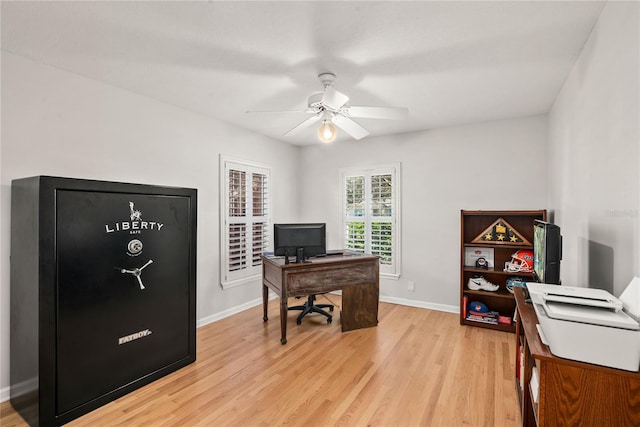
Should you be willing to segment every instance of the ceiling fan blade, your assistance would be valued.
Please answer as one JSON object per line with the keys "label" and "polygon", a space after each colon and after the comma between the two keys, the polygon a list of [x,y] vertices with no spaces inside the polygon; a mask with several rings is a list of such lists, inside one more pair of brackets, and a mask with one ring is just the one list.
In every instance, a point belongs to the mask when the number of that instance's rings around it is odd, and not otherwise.
{"label": "ceiling fan blade", "polygon": [[343,106],[349,99],[348,96],[337,91],[330,86],[326,87],[326,88],[321,100],[322,104],[326,106],[333,110],[337,110]]}
{"label": "ceiling fan blade", "polygon": [[321,116],[322,115],[315,115],[310,117],[293,128],[285,133],[284,136],[292,135],[305,128],[320,120]]}
{"label": "ceiling fan blade", "polygon": [[354,121],[347,117],[340,115],[335,115],[331,121],[351,136],[357,140],[369,135],[369,132]]}
{"label": "ceiling fan blade", "polygon": [[408,118],[408,109],[401,107],[376,107],[354,106],[350,106],[346,108],[346,114],[350,117],[370,118],[379,119],[385,119],[400,120]]}
{"label": "ceiling fan blade", "polygon": [[306,113],[309,111],[305,110],[248,110],[244,112],[247,114],[260,113]]}

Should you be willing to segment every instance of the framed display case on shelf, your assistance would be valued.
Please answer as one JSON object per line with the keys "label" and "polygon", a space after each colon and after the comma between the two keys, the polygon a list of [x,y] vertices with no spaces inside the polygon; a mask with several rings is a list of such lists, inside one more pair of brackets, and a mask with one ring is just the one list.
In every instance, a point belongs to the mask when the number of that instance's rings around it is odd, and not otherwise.
{"label": "framed display case on shelf", "polygon": [[[460,324],[465,325],[477,326],[511,332],[516,332],[513,320],[515,309],[515,300],[513,295],[507,288],[507,282],[511,277],[529,281],[533,280],[533,272],[505,271],[506,264],[509,263],[509,270],[514,270],[513,266],[519,262],[513,255],[528,257],[532,255],[533,223],[535,219],[546,221],[547,215],[546,210],[513,210],[507,211],[461,210],[460,289]],[[475,303],[480,314],[469,310],[470,303]],[[469,280],[474,279],[475,283],[469,287]]]}

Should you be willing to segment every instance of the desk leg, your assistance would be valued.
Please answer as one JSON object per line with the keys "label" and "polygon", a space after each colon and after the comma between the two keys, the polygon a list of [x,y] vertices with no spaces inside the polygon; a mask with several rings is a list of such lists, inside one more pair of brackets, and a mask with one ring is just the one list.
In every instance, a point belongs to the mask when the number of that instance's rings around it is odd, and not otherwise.
{"label": "desk leg", "polygon": [[268,298],[269,288],[265,285],[263,285],[263,321],[268,321],[267,310],[268,312]]}
{"label": "desk leg", "polygon": [[281,342],[283,345],[287,343],[286,335],[287,323],[288,307],[288,303],[287,298],[281,297],[280,300],[280,311],[281,333]]}

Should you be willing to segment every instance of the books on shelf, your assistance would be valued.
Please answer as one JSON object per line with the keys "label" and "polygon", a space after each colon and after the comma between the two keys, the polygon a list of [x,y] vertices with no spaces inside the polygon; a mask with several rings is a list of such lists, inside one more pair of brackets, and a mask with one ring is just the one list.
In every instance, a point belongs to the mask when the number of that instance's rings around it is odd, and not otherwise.
{"label": "books on shelf", "polygon": [[509,325],[513,324],[512,323],[512,318],[508,316],[504,316],[500,315],[499,317],[498,315],[498,322],[502,324]]}
{"label": "books on shelf", "polygon": [[466,317],[466,320],[477,322],[497,325],[498,321],[499,313],[495,311],[490,311],[485,313],[481,313],[469,311]]}

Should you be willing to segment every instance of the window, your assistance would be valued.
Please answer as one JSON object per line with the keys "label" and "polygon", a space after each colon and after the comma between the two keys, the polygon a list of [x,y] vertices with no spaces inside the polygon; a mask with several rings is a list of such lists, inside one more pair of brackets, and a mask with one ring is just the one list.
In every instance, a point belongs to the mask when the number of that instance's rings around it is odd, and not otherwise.
{"label": "window", "polygon": [[380,257],[380,273],[384,276],[395,278],[400,277],[400,214],[399,209],[400,181],[399,177],[400,165],[396,164],[390,166],[370,168],[352,168],[343,170],[343,199],[344,207],[343,211],[344,247],[355,251],[374,254]]}
{"label": "window", "polygon": [[261,277],[261,256],[268,246],[268,232],[270,228],[269,205],[269,186],[270,170],[266,166],[239,160],[232,159],[221,156],[220,165],[221,176],[220,180],[221,210],[221,284],[224,289],[253,281]]}

